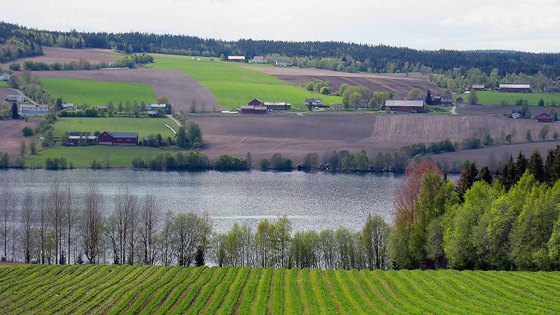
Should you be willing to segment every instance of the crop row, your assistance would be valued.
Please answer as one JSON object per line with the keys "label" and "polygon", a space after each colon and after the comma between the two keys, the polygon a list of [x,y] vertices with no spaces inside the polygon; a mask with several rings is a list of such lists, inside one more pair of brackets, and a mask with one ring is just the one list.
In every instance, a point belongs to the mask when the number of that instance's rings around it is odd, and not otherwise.
{"label": "crop row", "polygon": [[560,272],[455,271],[451,270],[429,271],[397,271],[278,269],[227,267],[90,266],[15,266],[11,267],[0,267],[0,314],[40,313],[45,314],[95,313],[104,314],[165,314],[169,313],[206,314],[257,314],[270,313],[305,314],[328,313],[355,314],[386,313],[436,313],[440,314],[471,313],[560,313]]}

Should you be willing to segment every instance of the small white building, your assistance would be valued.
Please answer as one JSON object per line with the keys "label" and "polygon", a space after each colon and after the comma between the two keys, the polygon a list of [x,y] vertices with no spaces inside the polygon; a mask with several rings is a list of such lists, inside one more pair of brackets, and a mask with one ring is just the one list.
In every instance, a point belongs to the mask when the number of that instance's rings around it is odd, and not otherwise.
{"label": "small white building", "polygon": [[19,104],[18,108],[19,110],[19,115],[20,115],[24,117],[32,117],[43,116],[49,113],[49,106],[47,105],[24,104]]}
{"label": "small white building", "polygon": [[227,61],[232,62],[245,62],[246,59],[245,56],[228,56],[227,59]]}
{"label": "small white building", "polygon": [[62,103],[62,106],[63,110],[67,110],[67,111],[71,110],[75,110],[74,104],[72,103]]}
{"label": "small white building", "polygon": [[0,81],[8,81],[9,77],[9,73],[0,73]]}
{"label": "small white building", "polygon": [[252,59],[252,63],[262,64],[266,64],[267,63],[267,59],[263,59],[265,58],[262,56],[256,56]]}
{"label": "small white building", "polygon": [[281,67],[286,67],[291,66],[291,62],[287,60],[276,60],[275,65]]}
{"label": "small white building", "polygon": [[8,95],[7,98],[8,101],[17,102],[21,102],[25,101],[25,97],[22,95],[14,94],[16,95]]}

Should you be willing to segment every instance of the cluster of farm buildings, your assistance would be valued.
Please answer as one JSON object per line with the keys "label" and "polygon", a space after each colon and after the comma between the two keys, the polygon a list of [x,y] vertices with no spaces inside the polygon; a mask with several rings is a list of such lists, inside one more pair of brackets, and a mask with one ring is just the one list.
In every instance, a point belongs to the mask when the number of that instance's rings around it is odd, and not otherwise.
{"label": "cluster of farm buildings", "polygon": [[[237,55],[229,55],[225,60],[225,61],[230,62],[234,62],[243,63],[247,62],[247,58],[245,56]],[[288,60],[284,60],[280,59],[274,61],[274,65],[276,66],[283,67],[287,67],[292,66],[292,63]],[[265,56],[256,56],[250,60],[252,61],[250,62],[257,64],[267,64],[268,60],[263,57]]]}
{"label": "cluster of farm buildings", "polygon": [[105,131],[97,136],[92,135],[91,133],[81,132],[72,132],[68,134],[68,143],[72,145],[78,145],[80,141],[84,141],[89,144],[114,145],[138,145],[138,132],[113,132]]}
{"label": "cluster of farm buildings", "polygon": [[[505,93],[531,93],[531,85],[528,83],[505,83],[503,84],[499,84],[499,87],[495,90],[497,91]],[[482,91],[486,90],[486,86],[483,84],[474,84],[471,86],[471,90],[478,91]]]}
{"label": "cluster of farm buildings", "polygon": [[[6,101],[17,103],[18,114],[23,117],[41,117],[47,115],[50,111],[49,105],[24,103],[26,99],[25,96],[17,94],[7,96]],[[145,104],[145,110],[146,114],[151,117],[157,117],[170,112],[172,110],[168,104]],[[62,103],[62,110],[67,112],[80,111],[84,109],[80,106],[76,106],[72,103]],[[107,105],[98,105],[94,108],[99,112],[107,112],[109,108]]]}

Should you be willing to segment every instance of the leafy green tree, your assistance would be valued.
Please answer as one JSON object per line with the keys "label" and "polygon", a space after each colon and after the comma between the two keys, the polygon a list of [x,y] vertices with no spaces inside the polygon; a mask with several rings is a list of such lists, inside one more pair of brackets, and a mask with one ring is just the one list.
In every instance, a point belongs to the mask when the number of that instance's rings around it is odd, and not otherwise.
{"label": "leafy green tree", "polygon": [[543,107],[545,104],[544,100],[541,98],[540,100],[539,98],[538,105],[538,106]]}
{"label": "leafy green tree", "polygon": [[526,133],[525,137],[528,142],[532,142],[532,133],[530,129],[528,129]]}
{"label": "leafy green tree", "polygon": [[33,135],[33,131],[31,127],[30,126],[26,126],[22,128],[22,133],[24,137],[29,137]]}
{"label": "leafy green tree", "polygon": [[304,167],[308,168],[309,169],[314,169],[318,167],[318,154],[316,153],[308,153],[304,159],[303,163]]}
{"label": "leafy green tree", "polygon": [[550,126],[546,124],[541,127],[539,131],[539,136],[542,141],[545,141],[547,139],[550,128]]}
{"label": "leafy green tree", "polygon": [[469,94],[468,101],[469,104],[473,105],[477,105],[479,101],[477,94],[478,93],[474,90],[471,90]]}
{"label": "leafy green tree", "polygon": [[560,183],[557,183],[551,190],[547,191],[546,185],[535,185],[527,194],[522,206],[522,210],[515,222],[510,236],[509,253],[509,257],[518,270],[549,270],[551,262],[549,258],[547,246],[553,232],[554,225],[557,220],[559,211],[557,205],[560,198]]}
{"label": "leafy green tree", "polygon": [[492,186],[485,182],[476,182],[466,193],[464,197],[464,203],[457,207],[449,225],[449,229],[445,233],[445,253],[447,257],[449,266],[456,269],[465,269],[482,268],[477,251],[478,244],[472,236],[482,215],[489,209],[492,204],[501,194],[501,188],[499,183]]}
{"label": "leafy green tree", "polygon": [[410,100],[415,100],[420,99],[422,93],[420,89],[418,88],[413,88],[408,94],[407,99]]}

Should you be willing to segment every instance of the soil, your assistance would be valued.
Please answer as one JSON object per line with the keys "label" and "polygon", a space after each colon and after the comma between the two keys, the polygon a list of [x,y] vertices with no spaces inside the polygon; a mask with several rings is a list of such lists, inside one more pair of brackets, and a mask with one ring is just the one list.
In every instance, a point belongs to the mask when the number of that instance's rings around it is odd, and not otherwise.
{"label": "soil", "polygon": [[55,78],[85,80],[138,83],[151,85],[157,96],[167,96],[175,111],[183,110],[188,111],[194,99],[196,102],[196,106],[195,110],[199,112],[209,112],[222,110],[222,107],[219,105],[210,91],[184,72],[177,70],[158,69],[146,68],[139,68],[137,69],[92,70],[64,71],[34,71],[32,75],[42,78]]}
{"label": "soil", "polygon": [[[27,144],[32,140],[24,137],[21,130],[24,126],[31,126],[34,130],[35,126],[41,121],[38,119],[30,119],[28,123],[23,120],[0,120],[0,153],[8,153],[11,157],[16,156],[19,152],[21,144],[21,141],[25,141]],[[39,144],[39,140],[35,138],[35,143]]]}
{"label": "soil", "polygon": [[11,61],[7,63],[2,64],[2,68],[9,68],[9,65],[13,63],[20,63],[23,67],[23,63],[28,60],[38,62],[43,62],[49,64],[57,62],[61,63],[65,63],[82,59],[89,61],[91,63],[105,62],[110,63],[116,60],[114,57],[104,56],[107,54],[118,54],[120,53],[107,49],[73,49],[54,47],[48,47],[42,46],[43,56],[38,56],[19,59],[15,61]]}
{"label": "soil", "polygon": [[[490,106],[484,105],[476,105],[461,104],[457,105],[457,114],[474,115],[494,115],[511,116],[513,110],[520,110],[521,106],[511,105]],[[560,108],[548,107],[544,107],[530,106],[529,109],[531,111],[532,117],[534,117],[542,113],[549,113],[551,110],[559,112]]]}
{"label": "soil", "polygon": [[[542,125],[533,120],[515,119],[495,116],[423,115],[392,115],[388,114],[374,115],[318,115],[300,116],[274,113],[263,116],[238,115],[225,117],[221,116],[195,115],[187,117],[187,121],[194,121],[200,125],[205,145],[203,152],[213,158],[223,154],[232,154],[243,158],[250,151],[254,162],[278,152],[299,162],[307,153],[314,152],[322,155],[333,150],[341,150],[345,149],[355,152],[365,149],[371,159],[379,152],[392,152],[406,145],[439,141],[449,138],[452,142],[458,142],[471,136],[481,128],[488,128],[493,138],[498,138],[503,130],[505,134],[515,132],[514,142],[524,142],[526,130],[531,129],[535,140],[538,136],[538,132]],[[550,124],[549,139],[555,131],[560,132],[560,122]],[[465,159],[477,154],[479,150],[473,153],[465,152]],[[460,151],[455,158],[462,161]]]}
{"label": "soil", "polygon": [[289,84],[300,86],[314,78],[330,82],[333,89],[338,90],[340,85],[344,83],[353,86],[363,86],[372,91],[390,91],[401,97],[406,97],[412,89],[418,88],[425,93],[428,89],[434,94],[443,94],[444,90],[439,88],[425,77],[419,74],[415,74],[408,77],[404,75],[369,74],[365,73],[350,73],[310,68],[310,69],[271,67],[249,66],[242,66],[242,67],[263,72],[272,75]]}

